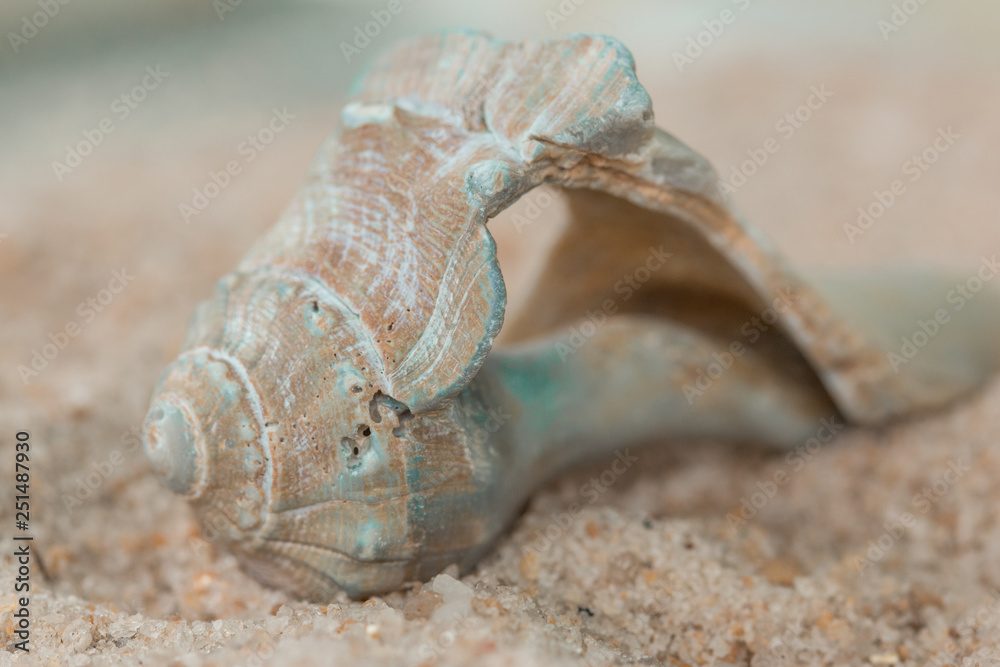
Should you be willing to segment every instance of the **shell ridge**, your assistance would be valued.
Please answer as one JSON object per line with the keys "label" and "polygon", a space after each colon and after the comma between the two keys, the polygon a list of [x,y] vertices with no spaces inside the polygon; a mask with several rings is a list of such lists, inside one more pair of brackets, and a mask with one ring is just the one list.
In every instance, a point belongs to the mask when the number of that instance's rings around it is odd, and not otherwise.
{"label": "shell ridge", "polygon": [[[290,545],[294,547],[307,547],[353,560],[371,563],[400,563],[409,562],[409,558],[389,558],[367,557],[359,555],[353,555],[330,545],[317,544],[298,540],[293,540],[285,538],[263,537],[262,539],[265,543]],[[309,566],[309,564],[299,560],[303,564]],[[292,559],[293,557],[285,555]]]}
{"label": "shell ridge", "polygon": [[[485,270],[496,275],[496,282],[490,275],[490,286],[496,291],[496,283],[503,287],[502,275],[495,257],[495,243],[484,224],[481,229],[471,228],[469,234],[480,232],[488,241],[487,251],[471,279],[466,281],[457,307],[446,309],[436,306],[417,343],[411,349],[400,365],[388,377],[394,388],[394,395],[410,393],[405,388],[426,381],[428,375],[438,367],[437,363],[450,349],[448,344],[457,332],[453,328],[449,330],[447,318],[449,312],[460,312],[479,284],[480,277]],[[480,366],[502,324],[506,299],[505,290],[491,300],[499,306],[491,310],[489,318],[483,325],[486,335],[481,338],[479,346],[471,361],[467,363],[464,371],[458,371],[458,377],[446,388],[439,389],[437,398],[431,401],[418,401],[410,405],[411,410],[428,409],[456,391],[473,376]],[[458,262],[450,262],[446,274],[442,279],[443,284],[457,269]],[[448,290],[440,289],[438,295],[438,303],[442,298],[454,299],[454,295]],[[432,346],[438,343],[437,337],[443,333],[446,339],[440,342],[435,357],[430,357]],[[411,376],[414,368],[421,369],[419,375]]]}
{"label": "shell ridge", "polygon": [[[182,354],[179,358],[187,356],[193,356],[200,353],[224,363],[231,367],[244,387],[249,405],[257,423],[258,433],[258,439],[262,451],[265,455],[265,468],[263,485],[266,495],[266,506],[270,504],[270,494],[273,478],[273,461],[274,455],[270,445],[259,389],[253,381],[243,363],[237,358],[221,350],[207,346],[199,346]],[[263,516],[256,531],[259,532],[263,527]]]}

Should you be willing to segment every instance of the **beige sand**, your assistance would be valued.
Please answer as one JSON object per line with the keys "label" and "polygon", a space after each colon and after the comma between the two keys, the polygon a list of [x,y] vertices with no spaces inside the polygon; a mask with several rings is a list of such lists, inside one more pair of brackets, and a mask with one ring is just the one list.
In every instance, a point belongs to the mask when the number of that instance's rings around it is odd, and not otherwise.
{"label": "beige sand", "polygon": [[[171,2],[155,10],[164,35],[108,2],[87,11],[70,3],[15,56],[4,43],[5,151],[0,157],[0,471],[0,644],[0,664],[141,665],[374,664],[654,664],[725,665],[1000,664],[999,383],[944,414],[876,431],[841,430],[834,441],[789,460],[757,449],[703,441],[634,451],[641,461],[596,495],[584,487],[602,466],[564,476],[534,498],[524,515],[478,569],[458,581],[448,573],[423,586],[362,603],[337,598],[324,606],[304,604],[257,584],[201,534],[185,504],[157,484],[129,433],[140,424],[155,376],[176,351],[192,307],[279,214],[323,136],[333,128],[343,87],[370,52],[345,65],[338,47],[368,10],[334,16],[311,4],[279,17],[242,7],[220,22],[212,8]],[[781,147],[734,195],[798,266],[849,269],[886,263],[921,263],[969,273],[1000,249],[997,167],[1000,47],[989,43],[999,17],[985,2],[928,3],[884,41],[876,22],[891,15],[891,3],[740,3],[660,5],[590,1],[554,25],[557,32],[612,32],[633,49],[660,124],[708,156],[724,176],[771,136]],[[32,654],[14,651],[13,438],[18,428],[31,431],[31,530],[48,576],[32,566]],[[475,9],[454,5],[414,10],[369,48],[446,24],[486,25],[502,37],[553,37],[545,11],[560,4],[523,1]],[[297,118],[202,212],[185,225],[177,208],[239,152],[240,143],[285,104]],[[863,234],[849,241],[844,228],[904,171],[904,163],[949,125],[961,137]],[[545,231],[500,226],[496,231],[512,286]],[[50,164],[108,115],[116,127],[79,167],[58,181]],[[727,7],[737,19],[681,73],[671,54]],[[159,62],[171,75],[125,118],[116,117],[109,104]],[[72,321],[82,330],[25,386],[16,369]],[[834,92],[790,137],[775,124],[806,100],[813,85]],[[135,279],[91,320],[77,305],[98,294],[122,268]],[[757,492],[773,494],[745,524],[735,528],[726,518]],[[103,59],[98,37],[113,23],[132,36]],[[0,13],[4,36],[38,6],[17,2]],[[308,48],[320,46],[332,63],[304,71]],[[574,501],[584,509],[568,522],[564,515]],[[789,482],[769,486],[781,470]]]}

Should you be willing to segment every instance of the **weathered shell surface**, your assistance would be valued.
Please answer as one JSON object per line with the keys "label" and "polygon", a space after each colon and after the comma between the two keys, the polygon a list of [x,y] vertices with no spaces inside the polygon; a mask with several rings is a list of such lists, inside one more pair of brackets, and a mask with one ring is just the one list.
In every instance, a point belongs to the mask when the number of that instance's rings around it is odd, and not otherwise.
{"label": "weathered shell surface", "polygon": [[[389,590],[457,563],[465,570],[485,552],[538,483],[562,467],[644,439],[701,436],[755,439],[790,447],[809,435],[821,417],[839,413],[856,424],[871,424],[942,405],[981,382],[996,361],[985,332],[997,325],[996,310],[983,309],[947,329],[913,362],[894,370],[886,357],[935,300],[915,298],[949,283],[899,273],[892,279],[803,282],[717,192],[715,174],[705,160],[654,125],[649,97],[637,81],[631,54],[612,38],[581,35],[549,42],[502,43],[467,31],[405,43],[369,69],[342,114],[340,132],[321,150],[302,189],[283,216],[196,312],[181,354],[159,380],[146,423],[146,447],[157,473],[173,491],[186,495],[200,516],[261,580],[314,599],[328,599],[339,586],[354,596]],[[551,257],[522,321],[510,324],[516,343],[490,352],[503,320],[506,296],[487,220],[543,181],[565,189],[572,223]],[[662,245],[671,255],[628,308],[614,314],[572,355],[561,354],[569,325],[610,298],[615,280]],[[777,302],[782,303],[776,328],[692,405],[681,388],[739,337],[739,324]]]}

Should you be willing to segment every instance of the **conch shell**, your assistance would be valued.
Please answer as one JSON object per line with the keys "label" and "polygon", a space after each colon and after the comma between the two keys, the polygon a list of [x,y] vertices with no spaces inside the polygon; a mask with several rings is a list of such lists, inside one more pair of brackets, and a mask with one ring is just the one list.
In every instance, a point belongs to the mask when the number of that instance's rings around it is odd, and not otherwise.
{"label": "conch shell", "polygon": [[[803,281],[718,192],[716,175],[704,159],[655,125],[649,97],[637,80],[632,55],[613,38],[586,34],[545,42],[507,43],[462,31],[404,43],[369,69],[341,114],[341,130],[321,149],[302,189],[275,226],[197,308],[181,353],[159,379],[145,425],[145,446],[157,474],[172,491],[186,496],[202,520],[260,580],[313,600],[329,599],[338,588],[360,597],[431,577],[453,562],[466,571],[484,554],[537,486],[567,465],[643,441],[710,436],[795,446],[813,433],[824,416],[869,426],[945,405],[982,382],[996,367],[997,302],[991,294],[954,313],[944,299],[954,281],[910,272]],[[490,349],[503,321],[507,295],[487,221],[542,182],[563,189],[571,218],[507,347]],[[942,308],[950,315],[912,356],[898,352]],[[643,279],[633,298],[623,298],[621,276]],[[744,334],[754,318],[768,322],[751,342]]]}

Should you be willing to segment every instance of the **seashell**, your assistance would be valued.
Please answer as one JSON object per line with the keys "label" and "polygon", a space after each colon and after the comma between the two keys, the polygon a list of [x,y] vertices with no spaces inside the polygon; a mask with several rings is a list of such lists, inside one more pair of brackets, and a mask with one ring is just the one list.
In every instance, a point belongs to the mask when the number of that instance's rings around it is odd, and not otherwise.
{"label": "seashell", "polygon": [[[717,176],[703,158],[654,124],[650,99],[636,77],[631,53],[609,36],[581,35],[545,42],[508,43],[461,31],[404,43],[369,68],[342,113],[340,131],[320,151],[303,187],[281,218],[196,310],[180,355],[159,378],[144,427],[145,446],[155,471],[169,489],[188,498],[202,522],[262,581],[314,600],[329,599],[339,588],[356,597],[391,590],[415,579],[427,579],[454,562],[466,571],[484,554],[538,485],[567,466],[643,441],[704,437],[762,441],[789,448],[810,437],[823,417],[839,416],[856,425],[874,425],[946,405],[981,384],[997,366],[998,300],[984,295],[942,324],[919,353],[896,364],[901,342],[934,317],[954,283],[952,278],[900,271],[803,280],[717,190]],[[555,248],[520,320],[509,324],[510,344],[491,349],[503,321],[506,295],[487,221],[542,182],[560,188],[568,201],[570,222]],[[644,266],[646,279],[633,300],[616,293],[615,282]],[[715,364],[724,369],[693,401],[700,373]],[[744,327],[756,317],[771,323],[747,342]],[[574,339],[590,320],[584,345]]]}

